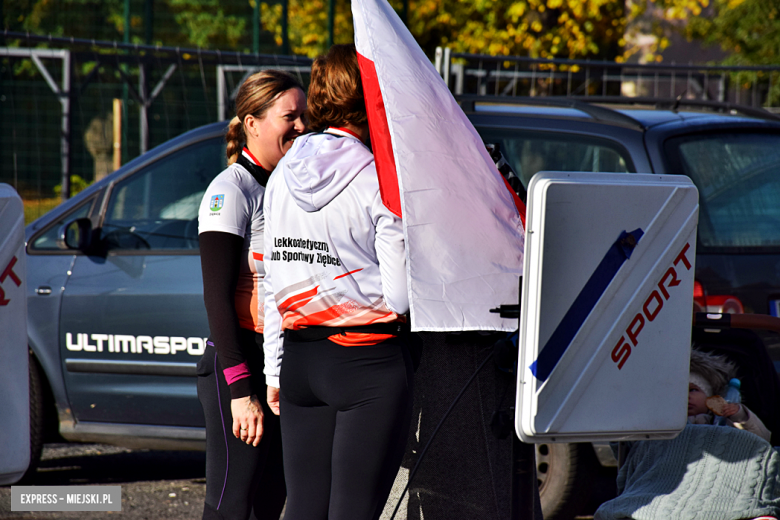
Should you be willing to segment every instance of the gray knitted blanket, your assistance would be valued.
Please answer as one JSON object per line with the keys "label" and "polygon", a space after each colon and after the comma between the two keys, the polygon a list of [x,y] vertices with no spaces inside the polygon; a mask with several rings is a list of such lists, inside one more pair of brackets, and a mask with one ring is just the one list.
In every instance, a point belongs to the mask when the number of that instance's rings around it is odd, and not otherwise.
{"label": "gray knitted blanket", "polygon": [[688,425],[676,439],[661,441],[644,441],[633,443],[625,463],[619,472],[617,480],[619,496],[603,504],[595,513],[595,520],[633,519],[638,520],[743,520],[765,515],[780,516],[780,454],[765,441],[752,433],[728,427],[704,425]]}

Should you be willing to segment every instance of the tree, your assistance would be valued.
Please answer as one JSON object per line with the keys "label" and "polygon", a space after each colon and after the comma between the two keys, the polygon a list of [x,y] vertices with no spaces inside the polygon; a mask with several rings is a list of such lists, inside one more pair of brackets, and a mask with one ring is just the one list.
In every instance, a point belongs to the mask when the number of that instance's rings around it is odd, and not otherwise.
{"label": "tree", "polygon": [[706,44],[718,45],[730,55],[723,64],[742,65],[777,65],[780,61],[780,4],[775,0],[715,0],[711,3],[707,0],[635,0],[630,3],[629,22],[633,29],[656,35],[661,49],[668,45],[667,31],[675,30],[692,40],[699,40]]}
{"label": "tree", "polygon": [[[426,52],[432,56],[436,46],[449,46],[457,52],[520,55],[539,57],[578,57],[611,58],[619,54],[625,20],[622,0],[412,0],[409,4],[409,29]],[[328,0],[289,0],[290,39],[293,52],[315,57],[326,50]],[[335,30],[335,43],[352,42],[352,24],[350,6],[346,0],[336,0]],[[262,3],[262,21],[265,29],[274,32],[277,42],[281,43],[281,5]],[[400,12],[402,0],[391,0],[390,4]]]}
{"label": "tree", "polygon": [[437,45],[448,45],[456,51],[474,53],[516,55],[547,58],[614,58],[620,50],[625,22],[623,0],[529,0],[519,1],[497,0],[420,0],[411,6],[410,29],[427,52]]}
{"label": "tree", "polygon": [[[436,46],[448,45],[458,52],[521,55],[536,57],[570,57],[615,58],[620,52],[625,21],[623,0],[411,0],[409,4],[409,28],[425,51],[431,56]],[[143,44],[144,22],[142,15],[145,2],[154,1],[154,44],[241,50],[251,50],[252,19],[255,0],[131,0],[130,40]],[[5,0],[3,13],[9,29],[89,39],[120,40],[124,39],[124,0]],[[289,40],[293,53],[315,56],[326,51],[329,0],[287,0],[289,19]],[[261,1],[261,23],[268,40],[279,48],[282,43],[282,0]],[[334,0],[335,4],[335,42],[352,42],[352,24],[351,7],[348,0]],[[391,0],[393,6],[400,11],[404,0]]]}
{"label": "tree", "polygon": [[[323,53],[327,50],[328,34],[328,14],[329,0],[288,0],[289,18],[289,39],[292,53],[314,57]],[[353,31],[351,7],[348,1],[335,1],[334,33],[334,43],[351,43],[353,39]],[[281,2],[261,2],[261,18],[264,30],[271,32],[278,46],[282,46],[282,10],[283,6]]]}
{"label": "tree", "polygon": [[700,39],[707,43],[720,45],[722,49],[730,53],[730,57],[726,59],[726,63],[736,65],[778,65],[780,61],[780,4],[775,0],[715,0],[712,6],[714,16],[693,16],[685,28],[685,34],[690,38]]}
{"label": "tree", "polygon": [[[731,54],[728,64],[775,64],[780,62],[780,9],[777,0],[409,0],[409,29],[426,52],[432,56],[436,46],[448,46],[459,52],[569,58],[626,59],[636,52],[631,36],[640,33],[656,35],[655,51],[660,51],[669,45],[668,32],[675,29],[690,38],[718,45]],[[130,40],[142,44],[144,2],[154,2],[154,44],[250,51],[255,0],[131,0]],[[124,38],[124,0],[3,0],[3,25],[8,29],[89,39],[120,40]],[[313,57],[326,51],[329,0],[287,0],[291,52]],[[278,52],[282,44],[282,0],[261,1],[261,21],[266,52]],[[352,41],[352,20],[349,0],[333,0],[335,4],[335,42],[342,43]],[[391,5],[400,11],[403,0],[390,0]]]}
{"label": "tree", "polygon": [[[244,51],[251,51],[251,20],[253,9],[250,0],[130,0],[130,29],[129,42],[145,44],[145,21],[143,17],[146,2],[152,2],[154,13],[152,37],[154,44],[170,46],[213,48]],[[27,31],[37,34],[112,41],[122,41],[125,36],[125,0],[4,0],[3,9],[4,26],[13,31]]]}
{"label": "tree", "polygon": [[[635,0],[631,6],[629,17],[630,32],[642,32],[656,36],[656,51],[665,49],[669,42],[667,35],[671,31],[677,31],[689,40],[698,40],[705,44],[719,46],[728,56],[719,64],[726,65],[756,65],[777,66],[780,62],[780,4],[775,0],[712,0],[656,0]],[[771,86],[766,101],[774,105],[780,98],[780,80],[777,73],[772,73],[771,81],[768,77],[769,72],[744,71],[731,74],[731,79],[744,90],[749,89],[756,83]],[[629,47],[625,55],[629,55],[635,50]],[[660,61],[660,55],[652,56],[656,61]]]}
{"label": "tree", "polygon": [[108,20],[116,13],[122,14],[122,0],[3,0],[3,27],[13,31],[27,31],[38,34],[50,34],[56,36],[70,36],[81,38],[112,40],[121,39],[121,35],[117,32],[115,26]]}

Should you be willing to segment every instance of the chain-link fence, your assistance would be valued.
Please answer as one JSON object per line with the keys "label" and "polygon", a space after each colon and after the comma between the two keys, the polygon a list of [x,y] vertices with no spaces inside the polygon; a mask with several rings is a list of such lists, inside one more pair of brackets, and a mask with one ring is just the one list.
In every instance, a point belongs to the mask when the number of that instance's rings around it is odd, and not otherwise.
{"label": "chain-link fence", "polygon": [[[281,68],[294,73],[306,86],[312,60],[302,57],[239,53],[38,36],[6,31],[0,34],[8,41],[23,42],[26,47],[0,47],[0,181],[14,186],[25,200],[28,221],[41,215],[68,196],[153,147],[199,125],[229,118],[232,113],[232,98],[246,75],[263,68]],[[571,96],[600,99],[607,97],[714,100],[777,111],[780,106],[780,67],[738,67],[678,65],[646,65],[580,60],[543,60],[518,57],[459,54],[440,47],[436,54],[435,65],[455,94],[514,96]],[[36,48],[44,43],[53,49]]]}
{"label": "chain-link fence", "polygon": [[246,76],[264,68],[281,68],[293,73],[306,86],[312,61],[307,58],[159,47],[11,34],[5,32],[5,37],[24,38],[32,44],[42,40],[61,50],[12,47],[0,48],[0,159],[0,181],[14,186],[27,203],[28,219],[36,218],[78,189],[98,179],[147,150],[186,131],[204,124],[226,119],[231,115],[233,97]]}
{"label": "chain-link fence", "polygon": [[[280,18],[281,13],[289,10],[291,0],[128,0],[7,0],[0,4],[0,28],[19,33],[25,32],[130,43],[157,44],[186,48],[197,47],[269,54],[286,54],[283,44],[288,35],[282,31],[280,42],[276,37],[283,22]],[[1,45],[14,45],[10,39]]]}

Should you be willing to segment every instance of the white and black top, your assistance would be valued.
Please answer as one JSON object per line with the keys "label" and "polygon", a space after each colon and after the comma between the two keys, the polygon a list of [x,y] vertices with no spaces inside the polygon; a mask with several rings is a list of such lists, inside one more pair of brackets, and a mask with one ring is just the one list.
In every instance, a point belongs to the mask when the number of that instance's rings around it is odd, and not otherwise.
{"label": "white and black top", "polygon": [[215,347],[233,398],[242,397],[252,394],[249,379],[251,372],[238,344],[238,328],[262,334],[264,326],[263,251],[263,237],[264,227],[263,204],[266,183],[270,174],[245,147],[237,161],[222,172],[211,182],[204,195],[199,210],[199,236],[204,285],[204,299],[208,315],[212,341]]}

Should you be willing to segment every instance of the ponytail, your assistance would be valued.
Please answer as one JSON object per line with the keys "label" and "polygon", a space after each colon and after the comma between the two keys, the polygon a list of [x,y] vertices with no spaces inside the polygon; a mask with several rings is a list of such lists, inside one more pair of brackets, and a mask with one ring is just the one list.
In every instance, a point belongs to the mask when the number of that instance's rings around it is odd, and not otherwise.
{"label": "ponytail", "polygon": [[230,122],[225,138],[227,144],[226,153],[228,165],[230,165],[236,162],[241,151],[242,145],[246,142],[246,138],[242,122],[237,115]]}

